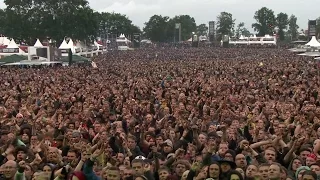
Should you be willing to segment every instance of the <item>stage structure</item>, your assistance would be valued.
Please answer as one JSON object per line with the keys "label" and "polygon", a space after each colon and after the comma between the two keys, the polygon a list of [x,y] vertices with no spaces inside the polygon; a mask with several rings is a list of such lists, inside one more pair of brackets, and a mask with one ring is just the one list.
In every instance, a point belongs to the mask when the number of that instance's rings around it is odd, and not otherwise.
{"label": "stage structure", "polygon": [[215,21],[209,21],[209,40],[210,42],[214,42],[215,38]]}
{"label": "stage structure", "polygon": [[316,31],[317,21],[315,20],[309,20],[308,23],[308,39],[311,40],[312,36],[316,36]]}
{"label": "stage structure", "polygon": [[181,42],[181,23],[177,23],[175,24],[174,35],[174,43],[179,42]]}
{"label": "stage structure", "polygon": [[132,41],[133,43],[133,47],[136,48],[140,48],[141,40],[141,34],[139,33],[134,33],[132,37],[133,37]]}

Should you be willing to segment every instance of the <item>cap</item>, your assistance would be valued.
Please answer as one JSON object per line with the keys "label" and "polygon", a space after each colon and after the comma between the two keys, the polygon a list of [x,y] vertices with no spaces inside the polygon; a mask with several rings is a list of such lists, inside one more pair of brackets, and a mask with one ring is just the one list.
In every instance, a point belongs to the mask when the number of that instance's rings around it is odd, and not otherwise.
{"label": "cap", "polygon": [[141,155],[138,156],[134,158],[136,159],[140,159],[143,160],[147,159],[143,156]]}
{"label": "cap", "polygon": [[219,137],[222,137],[223,136],[223,132],[222,131],[218,131],[216,132]]}
{"label": "cap", "polygon": [[167,139],[168,140],[164,141],[165,142],[161,145],[164,146],[168,146],[172,148],[173,148],[173,144],[171,140]]}
{"label": "cap", "polygon": [[167,160],[168,159],[176,154],[172,153],[169,153],[167,156]]}

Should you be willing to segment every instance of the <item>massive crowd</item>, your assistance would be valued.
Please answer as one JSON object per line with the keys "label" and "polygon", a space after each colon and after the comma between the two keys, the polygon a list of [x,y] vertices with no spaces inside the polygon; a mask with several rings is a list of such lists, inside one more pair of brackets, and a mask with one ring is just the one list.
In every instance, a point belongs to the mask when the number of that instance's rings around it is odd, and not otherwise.
{"label": "massive crowd", "polygon": [[319,64],[312,59],[298,56],[280,48],[153,48],[122,52],[112,51],[93,59],[99,68],[84,66],[78,67],[22,68],[0,68],[0,143],[1,147],[0,164],[1,180],[62,180],[66,179],[77,180],[210,180],[313,180],[320,179],[320,133]]}

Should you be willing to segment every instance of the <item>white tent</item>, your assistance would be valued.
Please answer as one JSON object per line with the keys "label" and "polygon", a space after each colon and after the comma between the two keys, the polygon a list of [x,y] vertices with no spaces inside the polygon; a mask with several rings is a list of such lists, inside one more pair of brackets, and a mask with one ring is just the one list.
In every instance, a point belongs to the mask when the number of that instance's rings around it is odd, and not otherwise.
{"label": "white tent", "polygon": [[145,40],[141,40],[141,43],[145,43],[149,44],[152,43],[151,40],[147,39],[143,39]]}
{"label": "white tent", "polygon": [[7,47],[8,48],[9,48],[12,49],[10,48],[15,49],[20,47],[15,43],[14,39],[12,39]]}
{"label": "white tent", "polygon": [[315,57],[319,57],[320,56],[320,52],[308,52],[300,54],[297,55],[304,56]]}
{"label": "white tent", "polygon": [[78,48],[83,49],[81,48],[86,48],[84,44],[79,41],[77,41],[76,46]]}
{"label": "white tent", "polygon": [[72,39],[71,38],[67,44],[69,48],[73,48],[74,47],[74,43]]}
{"label": "white tent", "polygon": [[65,40],[65,38],[59,47],[59,49],[70,49],[70,48],[66,42]]}
{"label": "white tent", "polygon": [[124,43],[132,42],[126,38],[124,34],[120,34],[120,35],[116,40],[116,42],[126,42]]}
{"label": "white tent", "polygon": [[245,39],[243,35],[242,34],[239,38],[239,40],[244,40]]}
{"label": "white tent", "polygon": [[71,49],[72,53],[75,53],[76,52],[76,48],[77,48],[74,44],[73,39],[72,41],[71,37],[67,45],[69,48],[67,49]]}
{"label": "white tent", "polygon": [[320,57],[316,57],[318,58],[315,58],[315,60],[320,60]]}
{"label": "white tent", "polygon": [[0,45],[3,45],[8,46],[10,42],[10,40],[6,37],[0,37]]}
{"label": "white tent", "polygon": [[94,45],[98,47],[104,46],[98,43],[96,42],[98,41],[94,41]]}
{"label": "white tent", "polygon": [[289,51],[298,53],[302,52],[301,53],[308,51],[307,50],[306,48],[292,48],[287,50],[289,50]]}
{"label": "white tent", "polygon": [[318,42],[315,36],[312,36],[311,40],[305,45],[307,46],[316,47],[320,47],[320,43]]}
{"label": "white tent", "polygon": [[36,42],[34,45],[34,47],[35,47],[39,48],[44,47],[38,38]]}

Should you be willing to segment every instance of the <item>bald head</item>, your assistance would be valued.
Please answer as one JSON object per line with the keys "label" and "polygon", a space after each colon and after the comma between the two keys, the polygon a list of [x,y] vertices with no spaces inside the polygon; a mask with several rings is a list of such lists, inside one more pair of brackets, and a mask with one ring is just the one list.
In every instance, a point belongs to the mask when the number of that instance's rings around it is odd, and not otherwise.
{"label": "bald head", "polygon": [[17,163],[16,162],[12,160],[8,160],[4,165],[6,168],[7,166],[10,167],[17,168]]}
{"label": "bald head", "polygon": [[16,173],[17,169],[17,163],[14,161],[10,160],[6,162],[3,166],[3,172],[4,176],[8,179],[13,178],[15,173]]}

